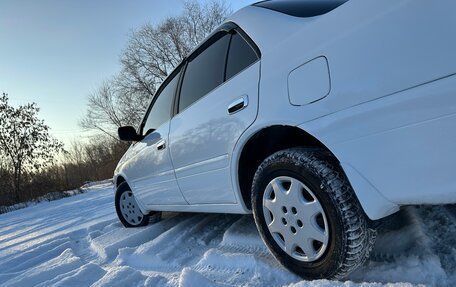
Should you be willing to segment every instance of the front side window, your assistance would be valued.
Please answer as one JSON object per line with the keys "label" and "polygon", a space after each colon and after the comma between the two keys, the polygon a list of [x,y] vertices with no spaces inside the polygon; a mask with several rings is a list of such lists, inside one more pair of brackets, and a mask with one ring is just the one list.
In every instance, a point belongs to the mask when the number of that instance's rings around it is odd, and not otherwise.
{"label": "front side window", "polygon": [[258,56],[252,48],[243,38],[240,34],[234,33],[231,39],[227,61],[226,70],[226,80],[228,80],[232,77],[258,60]]}
{"label": "front side window", "polygon": [[[179,111],[183,110],[224,82],[224,78],[226,57],[230,39],[230,34],[225,33],[223,36],[195,56],[192,56],[188,62],[182,83],[179,102]],[[220,37],[219,35],[215,37]]]}
{"label": "front side window", "polygon": [[156,129],[171,118],[173,101],[178,83],[179,79],[180,71],[180,67],[179,70],[175,71],[167,81],[164,86],[159,89],[152,104],[152,108],[150,109],[146,120],[143,127],[143,135],[146,135]]}

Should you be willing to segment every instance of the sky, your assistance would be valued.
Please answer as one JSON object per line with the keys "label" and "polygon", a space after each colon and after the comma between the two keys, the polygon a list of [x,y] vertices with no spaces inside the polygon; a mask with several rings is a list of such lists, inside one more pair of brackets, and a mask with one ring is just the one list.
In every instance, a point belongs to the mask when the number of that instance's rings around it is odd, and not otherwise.
{"label": "sky", "polygon": [[[72,142],[86,137],[91,134],[79,127],[78,123],[86,112],[88,95],[97,89],[100,84],[120,71],[119,57],[126,45],[129,32],[148,22],[156,25],[167,17],[177,15],[182,12],[184,0],[136,0],[132,1],[122,0],[0,0],[0,93],[9,93],[10,104],[14,106],[31,102],[36,102],[40,108],[39,116],[51,129],[51,133],[68,147]],[[256,1],[252,0],[225,1],[235,11]],[[206,0],[200,0],[203,4]]]}

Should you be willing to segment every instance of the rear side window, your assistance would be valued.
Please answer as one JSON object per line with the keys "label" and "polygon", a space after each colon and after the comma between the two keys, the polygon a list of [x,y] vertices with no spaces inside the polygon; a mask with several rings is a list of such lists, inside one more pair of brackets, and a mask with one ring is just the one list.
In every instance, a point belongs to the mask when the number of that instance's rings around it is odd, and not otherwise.
{"label": "rear side window", "polygon": [[179,103],[179,111],[183,110],[224,82],[225,64],[227,52],[230,40],[230,34],[224,34],[224,35],[190,60],[187,65],[181,88]]}
{"label": "rear side window", "polygon": [[232,36],[227,60],[226,73],[226,80],[228,80],[235,75],[250,65],[258,60],[258,56],[252,48],[243,38],[240,34],[234,33]]}
{"label": "rear side window", "polygon": [[258,3],[252,4],[255,6],[265,8],[293,16],[298,17],[310,17],[322,15],[329,12],[334,9],[346,2],[348,0],[305,0],[301,1],[293,0],[271,0],[269,1],[263,1]]}

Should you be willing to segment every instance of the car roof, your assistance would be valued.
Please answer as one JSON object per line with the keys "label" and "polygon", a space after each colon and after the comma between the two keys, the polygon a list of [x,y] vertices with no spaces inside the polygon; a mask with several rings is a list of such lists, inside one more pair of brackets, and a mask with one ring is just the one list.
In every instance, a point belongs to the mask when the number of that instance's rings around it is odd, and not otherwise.
{"label": "car roof", "polygon": [[187,57],[192,54],[197,50],[210,38],[219,31],[225,30],[230,27],[234,27],[229,23],[234,23],[238,26],[255,42],[262,54],[265,51],[272,49],[286,38],[292,33],[301,30],[304,23],[310,22],[333,10],[349,0],[267,0],[254,3],[239,10],[232,15],[216,29],[211,33],[197,46],[191,51]]}
{"label": "car roof", "polygon": [[[347,15],[343,11],[348,9],[338,9],[348,5],[344,5],[344,3],[354,1],[334,0],[302,0],[298,1],[288,0],[272,0],[259,2],[243,8],[239,10],[226,20],[233,22],[239,26],[258,46],[262,55],[266,55],[270,51],[274,50],[277,46],[283,43],[295,33],[299,33],[306,28],[307,24],[328,18],[335,18],[328,16],[336,14],[339,21]],[[306,17],[293,16],[288,13],[307,15]],[[305,12],[306,8],[310,8],[314,7],[314,10]],[[316,2],[322,3],[317,10]]]}

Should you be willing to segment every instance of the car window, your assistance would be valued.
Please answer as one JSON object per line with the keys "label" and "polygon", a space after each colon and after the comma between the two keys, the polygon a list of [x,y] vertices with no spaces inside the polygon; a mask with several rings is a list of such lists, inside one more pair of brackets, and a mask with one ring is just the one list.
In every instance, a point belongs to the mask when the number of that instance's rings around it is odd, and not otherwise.
{"label": "car window", "polygon": [[232,35],[227,61],[226,72],[226,80],[228,80],[235,75],[253,63],[258,60],[257,54],[255,52],[247,42],[243,38],[240,34],[236,33]]}
{"label": "car window", "polygon": [[183,110],[221,84],[224,80],[226,57],[231,34],[224,34],[224,35],[198,54],[189,60],[187,66],[182,83],[179,102],[179,111]]}
{"label": "car window", "polygon": [[280,0],[278,1],[271,0],[267,1],[263,1],[253,4],[253,6],[261,7],[283,13],[292,16],[305,18],[306,17],[312,17],[322,15],[329,12],[334,9],[348,1],[346,0],[310,0],[306,1],[286,0]]}
{"label": "car window", "polygon": [[179,79],[180,71],[175,71],[171,77],[171,78],[166,80],[164,87],[160,87],[158,94],[154,97],[158,97],[152,102],[152,107],[149,111],[148,115],[143,128],[143,135],[147,134],[151,131],[158,128],[162,124],[170,119],[171,115],[173,100],[176,90]]}

